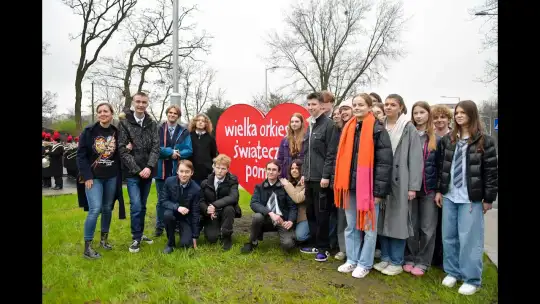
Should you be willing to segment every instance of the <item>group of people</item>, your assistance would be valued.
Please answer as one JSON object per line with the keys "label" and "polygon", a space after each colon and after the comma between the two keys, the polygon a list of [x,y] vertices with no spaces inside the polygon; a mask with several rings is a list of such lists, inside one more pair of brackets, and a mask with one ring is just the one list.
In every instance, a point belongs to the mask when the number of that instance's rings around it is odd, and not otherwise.
{"label": "group of people", "polygon": [[[401,95],[391,94],[383,102],[377,94],[360,94],[344,101],[334,110],[334,97],[327,91],[307,95],[308,120],[298,113],[291,115],[285,138],[281,141],[277,158],[266,163],[266,179],[255,187],[250,204],[253,212],[249,242],[242,246],[241,253],[249,253],[256,249],[265,232],[277,230],[282,250],[289,251],[298,246],[302,253],[314,255],[316,261],[327,261],[333,248],[336,252],[334,258],[345,261],[337,270],[362,279],[374,268],[386,275],[398,275],[404,271],[420,277],[429,269],[434,254],[438,223],[442,226],[443,267],[447,275],[441,284],[452,288],[459,279],[463,281],[459,293],[471,295],[481,286],[484,229],[483,214],[489,210],[497,195],[497,156],[494,140],[483,131],[476,104],[468,100],[459,102],[453,114],[446,108],[419,101],[412,106],[410,117]],[[129,197],[132,241],[128,251],[138,252],[142,243],[152,244],[153,240],[144,234],[146,204],[153,178],[157,187],[156,224],[154,237],[160,237],[165,229],[168,240],[163,253],[171,253],[176,249],[175,232],[180,234],[180,247],[196,247],[201,230],[210,244],[220,241],[224,250],[231,249],[234,219],[243,216],[239,205],[238,178],[229,172],[231,158],[218,152],[212,132],[212,123],[205,114],[199,114],[192,119],[187,129],[177,123],[182,113],[177,105],[166,108],[167,121],[159,126],[147,113],[148,97],[144,92],[133,95],[132,110],[125,110],[125,118],[116,126],[112,125],[113,109],[107,102],[96,107],[98,122],[85,128],[81,134],[77,154],[77,163],[80,175],[79,203],[88,213],[84,228],[84,257],[92,259],[101,257],[92,245],[97,218],[102,213],[100,247],[109,251],[112,247],[108,240],[113,204],[118,199],[120,219],[125,217],[121,188],[122,176],[126,177]],[[373,264],[378,250],[381,262]]]}
{"label": "group of people", "polygon": [[[59,132],[55,131],[52,135],[48,132],[42,131],[42,159],[43,163],[42,168],[42,188],[46,189],[51,188],[54,190],[63,190],[63,172],[65,167],[70,177],[76,177],[77,173],[77,169],[75,159],[78,137],[73,138],[72,135],[68,135],[63,141]],[[55,182],[55,186],[52,188],[52,178]]]}

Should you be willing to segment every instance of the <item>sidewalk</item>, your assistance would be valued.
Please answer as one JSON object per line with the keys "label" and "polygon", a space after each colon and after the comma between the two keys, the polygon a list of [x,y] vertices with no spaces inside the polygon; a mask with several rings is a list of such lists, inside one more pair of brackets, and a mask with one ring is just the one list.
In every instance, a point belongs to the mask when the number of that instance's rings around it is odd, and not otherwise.
{"label": "sidewalk", "polygon": [[484,231],[484,250],[492,262],[498,267],[498,209],[493,208],[493,209],[487,212],[484,216],[484,222],[485,226]]}

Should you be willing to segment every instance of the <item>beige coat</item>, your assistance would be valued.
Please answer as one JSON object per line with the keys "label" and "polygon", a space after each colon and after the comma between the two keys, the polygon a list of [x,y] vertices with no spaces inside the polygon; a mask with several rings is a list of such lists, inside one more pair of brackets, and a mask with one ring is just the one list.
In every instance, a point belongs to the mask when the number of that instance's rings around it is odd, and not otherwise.
{"label": "beige coat", "polygon": [[295,188],[291,183],[287,183],[284,187],[285,190],[291,199],[296,203],[298,208],[297,223],[307,220],[305,200],[305,187],[306,186],[298,184]]}

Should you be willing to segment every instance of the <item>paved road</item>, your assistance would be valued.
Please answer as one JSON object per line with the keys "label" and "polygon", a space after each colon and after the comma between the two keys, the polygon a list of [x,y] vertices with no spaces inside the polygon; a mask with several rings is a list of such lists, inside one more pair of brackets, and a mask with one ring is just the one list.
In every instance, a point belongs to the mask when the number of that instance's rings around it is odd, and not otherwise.
{"label": "paved road", "polygon": [[484,233],[484,249],[486,253],[490,259],[494,264],[498,266],[498,209],[493,208],[484,215],[484,226],[485,224]]}

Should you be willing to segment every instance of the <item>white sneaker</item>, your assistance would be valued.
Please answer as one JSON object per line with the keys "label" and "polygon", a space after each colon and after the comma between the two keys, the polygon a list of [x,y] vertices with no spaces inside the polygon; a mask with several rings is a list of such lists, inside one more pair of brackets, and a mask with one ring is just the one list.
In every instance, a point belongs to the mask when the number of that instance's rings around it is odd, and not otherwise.
{"label": "white sneaker", "polygon": [[346,263],[338,267],[338,272],[345,273],[349,273],[355,270],[356,267],[357,266],[352,264]]}
{"label": "white sneaker", "polygon": [[381,257],[381,251],[380,249],[376,249],[375,252],[375,253],[374,257],[378,259]]}
{"label": "white sneaker", "polygon": [[383,274],[393,276],[393,275],[397,275],[403,272],[403,270],[402,266],[396,265],[388,265],[388,266],[380,272]]}
{"label": "white sneaker", "polygon": [[480,288],[471,284],[463,283],[460,288],[459,287],[458,293],[464,295],[472,295]]}
{"label": "white sneaker", "polygon": [[352,273],[352,276],[356,278],[364,278],[367,274],[371,271],[361,266],[357,266]]}
{"label": "white sneaker", "polygon": [[343,252],[338,252],[335,256],[334,258],[337,260],[341,260],[341,261],[345,260],[346,256],[347,255]]}
{"label": "white sneaker", "polygon": [[457,279],[455,277],[448,275],[443,279],[442,284],[443,285],[450,288],[454,287],[457,281]]}
{"label": "white sneaker", "polygon": [[382,270],[384,270],[387,266],[388,268],[389,263],[385,261],[381,261],[381,262],[375,264],[373,267],[375,269],[382,272]]}

